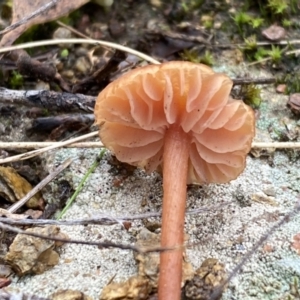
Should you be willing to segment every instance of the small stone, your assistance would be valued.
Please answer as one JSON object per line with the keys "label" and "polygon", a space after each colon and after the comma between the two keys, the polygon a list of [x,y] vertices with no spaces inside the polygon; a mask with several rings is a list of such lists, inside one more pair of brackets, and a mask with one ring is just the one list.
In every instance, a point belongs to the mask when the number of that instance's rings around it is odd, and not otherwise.
{"label": "small stone", "polygon": [[[59,257],[58,253],[53,250],[59,244],[54,241],[43,239],[27,235],[18,234],[9,248],[9,252],[5,255],[5,262],[10,265],[15,272],[20,276],[25,275],[29,273],[34,273],[39,274],[45,271],[49,267],[56,265],[58,263]],[[25,231],[31,233],[43,235],[51,237],[58,237],[62,238],[59,227],[52,225],[43,228],[41,227],[30,228]]]}
{"label": "small stone", "polygon": [[295,250],[299,256],[300,254],[300,233],[299,233],[295,235],[294,234],[293,240],[294,240],[291,246],[291,248]]}
{"label": "small stone", "polygon": [[265,244],[263,247],[263,252],[268,253],[270,253],[274,251],[274,247],[273,246],[269,244]]}
{"label": "small stone", "polygon": [[293,93],[295,94],[291,94],[290,96],[287,104],[296,115],[300,114],[300,93]]}
{"label": "small stone", "polygon": [[122,36],[122,35],[125,31],[125,24],[114,19],[111,19],[109,23],[109,30],[111,35],[116,38]]}
{"label": "small stone", "polygon": [[88,61],[87,57],[81,56],[83,57],[79,57],[76,61],[75,65],[74,66],[76,70],[83,74],[85,74],[89,72],[91,68],[90,62]]}
{"label": "small stone", "polygon": [[151,5],[157,8],[160,8],[162,5],[162,1],[160,0],[150,0]]}
{"label": "small stone", "polygon": [[264,189],[263,188],[263,192],[268,196],[275,197],[276,194],[275,191],[274,187],[268,187]]}
{"label": "small stone", "polygon": [[[69,29],[61,27],[60,27],[56,29],[56,30],[53,34],[53,39],[68,39],[72,38],[72,33]],[[74,45],[70,44],[59,44],[59,47],[62,48],[70,48]]]}
{"label": "small stone", "polygon": [[60,74],[64,75],[62,76],[67,78],[70,79],[74,78],[74,72],[71,70],[66,70],[64,71]]}
{"label": "small stone", "polygon": [[279,84],[276,88],[276,92],[279,93],[285,93],[286,89],[286,84]]}
{"label": "small stone", "polygon": [[45,82],[40,80],[40,81],[37,82],[35,88],[35,90],[50,90],[50,86],[49,83]]}
{"label": "small stone", "polygon": [[262,31],[262,35],[269,40],[273,41],[277,41],[282,39],[284,38],[286,34],[286,30],[282,27],[277,25],[271,25],[270,27]]}

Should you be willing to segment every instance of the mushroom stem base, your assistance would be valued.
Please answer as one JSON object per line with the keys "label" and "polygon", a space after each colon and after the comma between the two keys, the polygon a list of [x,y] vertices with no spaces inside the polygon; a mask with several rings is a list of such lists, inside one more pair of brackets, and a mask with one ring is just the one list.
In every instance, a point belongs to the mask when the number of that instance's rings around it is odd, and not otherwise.
{"label": "mushroom stem base", "polygon": [[162,252],[160,256],[160,269],[158,289],[158,300],[179,300],[181,293],[182,270],[184,231],[184,223],[186,199],[186,187],[188,168],[189,146],[190,145],[188,136],[181,128],[174,125],[168,129],[165,138],[163,161],[163,191],[164,189],[162,220],[161,245],[164,248],[178,248],[173,250]]}

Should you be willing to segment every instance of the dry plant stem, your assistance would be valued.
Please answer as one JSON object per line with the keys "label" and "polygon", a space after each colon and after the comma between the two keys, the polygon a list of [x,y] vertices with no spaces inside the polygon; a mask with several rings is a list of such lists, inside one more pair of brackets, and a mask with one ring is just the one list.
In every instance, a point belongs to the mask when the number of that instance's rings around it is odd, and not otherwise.
{"label": "dry plant stem", "polygon": [[[57,145],[62,142],[0,142],[0,149],[7,149],[5,150],[14,149],[27,149],[38,148],[36,149]],[[300,142],[252,142],[252,148],[260,148],[264,149],[268,148],[285,149],[300,149]],[[60,145],[61,148],[100,148],[105,146],[100,142],[77,142],[72,144],[64,145]]]}
{"label": "dry plant stem", "polygon": [[66,140],[68,141],[60,142],[56,143],[51,146],[36,150],[31,151],[26,153],[17,155],[10,157],[5,158],[1,159],[0,157],[0,164],[16,161],[25,160],[36,156],[48,151],[53,150],[57,148],[60,148],[69,144],[92,137],[96,135],[98,135],[98,131],[96,131],[72,139]]}
{"label": "dry plant stem", "polygon": [[31,42],[2,48],[0,49],[0,53],[3,53],[19,49],[25,49],[35,47],[63,44],[91,44],[95,46],[100,45],[113,48],[122,51],[130,53],[139,57],[151,63],[156,64],[160,64],[160,62],[147,55],[143,53],[128,47],[118,44],[110,42],[100,40],[86,39],[57,39],[53,40],[47,40],[35,42]]}
{"label": "dry plant stem", "polygon": [[160,256],[160,266],[158,296],[158,300],[179,300],[181,292],[182,269],[183,251],[182,247],[184,240],[184,222],[186,199],[186,187],[188,166],[189,148],[189,142],[188,138],[182,129],[176,125],[172,125],[168,130],[165,137],[163,164],[163,188],[164,192],[163,201],[162,224],[161,243],[162,248],[178,248],[171,251],[162,252]]}

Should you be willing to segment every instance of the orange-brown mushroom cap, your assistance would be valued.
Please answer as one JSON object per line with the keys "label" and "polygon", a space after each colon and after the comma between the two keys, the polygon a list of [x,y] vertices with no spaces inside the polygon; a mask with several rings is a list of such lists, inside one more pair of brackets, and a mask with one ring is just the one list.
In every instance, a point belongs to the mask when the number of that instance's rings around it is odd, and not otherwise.
{"label": "orange-brown mushroom cap", "polygon": [[108,149],[112,150],[120,161],[144,168],[150,172],[161,166],[163,154],[165,132],[172,126],[180,126],[189,137],[190,145],[188,179],[188,183],[224,183],[236,178],[244,170],[246,155],[250,149],[255,130],[254,121],[254,115],[252,109],[239,100],[233,100],[230,96],[232,85],[231,79],[223,74],[216,73],[210,68],[201,64],[175,61],[164,63],[160,65],[150,65],[133,70],[108,85],[99,95],[96,102],[95,111],[96,123],[101,125],[99,132],[101,140]]}

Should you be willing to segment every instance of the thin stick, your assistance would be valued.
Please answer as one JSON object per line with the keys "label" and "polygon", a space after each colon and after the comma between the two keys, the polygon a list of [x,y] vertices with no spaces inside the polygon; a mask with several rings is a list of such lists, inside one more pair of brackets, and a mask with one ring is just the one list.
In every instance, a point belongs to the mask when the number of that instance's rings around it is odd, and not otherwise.
{"label": "thin stick", "polygon": [[275,77],[272,77],[268,78],[233,78],[232,80],[234,85],[238,85],[255,84],[259,84],[264,85],[271,84],[276,82],[276,78]]}
{"label": "thin stick", "polygon": [[[22,234],[48,240],[56,241],[64,243],[78,244],[95,246],[99,246],[105,248],[117,248],[125,250],[132,250],[138,252],[148,252],[142,250],[138,247],[131,245],[118,244],[111,242],[96,242],[84,240],[70,240],[51,236],[43,235],[32,232],[25,231],[15,227],[8,225],[4,224],[0,222],[0,228],[3,230],[10,231],[18,234]],[[154,249],[154,248],[149,251],[155,251],[159,250],[158,248]]]}
{"label": "thin stick", "polygon": [[252,144],[252,148],[268,148],[285,149],[300,149],[300,142],[253,142]]}
{"label": "thin stick", "polygon": [[63,142],[59,142],[52,145],[38,150],[34,150],[26,153],[9,157],[2,159],[0,159],[0,164],[5,163],[22,160],[25,160],[41,154],[50,150],[56,149],[78,141],[93,137],[98,135],[98,131],[97,131],[78,137]]}
{"label": "thin stick", "polygon": [[[104,147],[102,142],[77,142],[70,144],[65,145],[61,145],[61,142],[0,142],[0,149],[7,149],[5,150],[14,149],[23,149],[42,148],[57,145],[55,148],[61,147],[62,148],[100,148]],[[261,148],[265,149],[265,148],[288,149],[300,149],[300,142],[252,142],[252,148]]]}
{"label": "thin stick", "polygon": [[58,25],[67,29],[73,33],[81,37],[82,38],[86,39],[90,39],[90,37],[84,34],[70,26],[69,26],[64,23],[60,21],[56,21],[56,22]]}
{"label": "thin stick", "polygon": [[66,160],[57,168],[45,178],[28,193],[21,199],[12,205],[8,210],[9,213],[13,213],[15,212],[29,200],[38,192],[45,186],[54,178],[66,168],[71,164],[72,160],[73,159],[69,158]]}
{"label": "thin stick", "polygon": [[293,210],[288,213],[277,223],[266,232],[253,247],[250,251],[247,252],[236,266],[232,271],[227,278],[213,293],[210,298],[210,300],[216,300],[220,299],[220,297],[224,288],[231,280],[241,269],[246,263],[253,254],[256,253],[260,246],[278,229],[285,223],[290,221],[300,210],[300,205],[298,204]]}
{"label": "thin stick", "polygon": [[58,0],[53,0],[48,3],[47,3],[30,14],[22,19],[7,27],[4,30],[0,31],[0,35],[6,34],[7,33],[26,23],[37,16],[43,13],[45,13],[52,8],[57,4]]}
{"label": "thin stick", "polygon": [[145,54],[131,48],[114,43],[105,41],[90,39],[57,39],[53,40],[46,40],[42,41],[25,43],[13,46],[5,47],[4,47],[0,49],[0,53],[3,53],[11,51],[20,49],[24,49],[36,47],[53,45],[62,44],[91,44],[95,46],[99,45],[103,45],[104,46],[109,47],[135,55],[151,63],[156,64],[160,64],[160,62]]}
{"label": "thin stick", "polygon": [[[33,225],[37,226],[44,225],[70,226],[79,225],[106,225],[106,226],[118,224],[122,224],[126,221],[132,221],[152,218],[156,218],[161,217],[161,212],[152,212],[143,214],[124,216],[98,215],[100,216],[92,218],[79,219],[71,220],[62,220],[62,221],[47,219],[16,219],[9,216],[9,214],[4,213],[2,208],[1,213],[0,222],[7,224],[19,226],[29,225]],[[217,210],[223,209],[224,207],[233,203],[233,201],[229,201],[224,203],[216,205],[198,208],[186,211],[186,215],[194,215]]]}
{"label": "thin stick", "polygon": [[97,246],[103,248],[116,248],[124,250],[130,250],[141,253],[164,252],[169,252],[173,250],[178,250],[175,248],[163,248],[159,246],[148,247],[144,247],[136,246],[128,244],[120,244],[108,241],[104,242],[97,242],[84,240],[80,240],[66,239],[53,236],[45,235],[23,230],[0,222],[0,229],[16,233],[43,239],[72,244],[80,244],[84,245]]}

